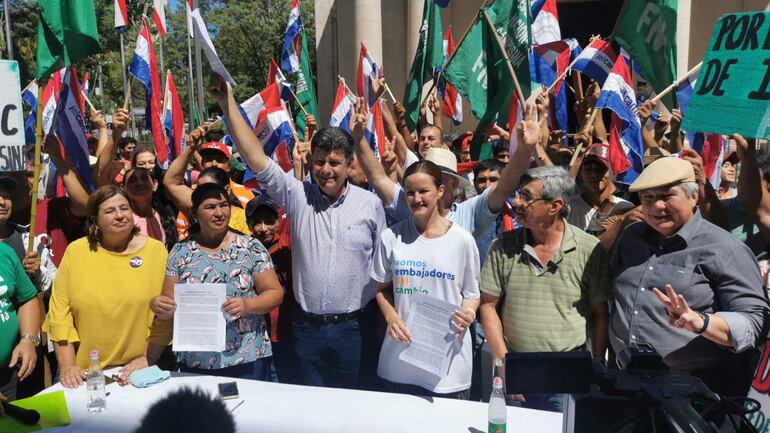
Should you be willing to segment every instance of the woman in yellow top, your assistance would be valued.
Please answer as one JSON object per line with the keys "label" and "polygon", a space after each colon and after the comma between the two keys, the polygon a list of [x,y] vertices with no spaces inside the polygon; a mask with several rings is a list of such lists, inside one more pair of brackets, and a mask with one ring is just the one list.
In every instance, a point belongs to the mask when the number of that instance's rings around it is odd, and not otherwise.
{"label": "woman in yellow top", "polygon": [[125,365],[120,376],[127,378],[130,373],[147,365],[144,350],[154,316],[149,307],[150,300],[161,293],[167,255],[166,248],[161,242],[140,234],[134,224],[133,213],[126,194],[118,186],[108,185],[100,188],[90,195],[88,202],[87,236],[70,244],[65,253],[53,284],[49,310],[43,328],[53,342],[60,371],[60,379],[64,387],[71,388],[79,386],[85,378],[84,370],[89,366],[89,351],[98,349],[101,367]]}

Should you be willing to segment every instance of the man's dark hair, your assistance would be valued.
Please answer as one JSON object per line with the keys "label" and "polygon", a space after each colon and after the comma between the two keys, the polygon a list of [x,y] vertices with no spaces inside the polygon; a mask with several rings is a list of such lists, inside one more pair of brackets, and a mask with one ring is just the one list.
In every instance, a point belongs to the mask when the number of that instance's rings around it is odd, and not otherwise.
{"label": "man's dark hair", "polygon": [[474,177],[478,177],[480,172],[489,170],[496,171],[501,174],[505,166],[503,163],[496,159],[490,158],[481,161],[473,167],[473,171]]}
{"label": "man's dark hair", "polygon": [[216,130],[211,130],[207,132],[206,131],[205,138],[207,142],[216,141],[221,141],[224,136],[225,136],[224,132],[220,129],[214,129]]}
{"label": "man's dark hair", "polygon": [[316,148],[329,154],[333,151],[342,150],[345,156],[346,162],[350,164],[353,157],[353,139],[349,133],[338,127],[326,127],[317,131],[311,142],[311,152],[315,152]]}
{"label": "man's dark hair", "polygon": [[126,136],[121,138],[118,144],[120,150],[123,150],[129,143],[133,143],[135,144],[137,143],[136,139],[130,136]]}
{"label": "man's dark hair", "polygon": [[211,396],[200,389],[183,388],[169,394],[164,398],[156,402],[147,412],[142,420],[138,429],[133,433],[207,433],[211,432],[224,433],[235,433],[234,419],[223,402],[219,399]]}
{"label": "man's dark hair", "polygon": [[509,151],[508,147],[508,143],[501,141],[495,141],[497,142],[493,143],[492,152],[493,156],[497,157],[502,150]]}
{"label": "man's dark hair", "polygon": [[764,152],[760,152],[757,156],[757,164],[762,173],[762,177],[766,182],[770,183],[770,154]]}

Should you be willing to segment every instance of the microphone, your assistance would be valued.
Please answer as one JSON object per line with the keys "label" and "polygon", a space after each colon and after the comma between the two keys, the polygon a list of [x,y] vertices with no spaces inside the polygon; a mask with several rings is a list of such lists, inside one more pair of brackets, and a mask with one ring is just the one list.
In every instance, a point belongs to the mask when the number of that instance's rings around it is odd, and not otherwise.
{"label": "microphone", "polygon": [[13,405],[7,402],[3,401],[2,404],[5,414],[27,425],[33,425],[37,424],[40,419],[40,414],[35,410],[30,409],[26,409]]}

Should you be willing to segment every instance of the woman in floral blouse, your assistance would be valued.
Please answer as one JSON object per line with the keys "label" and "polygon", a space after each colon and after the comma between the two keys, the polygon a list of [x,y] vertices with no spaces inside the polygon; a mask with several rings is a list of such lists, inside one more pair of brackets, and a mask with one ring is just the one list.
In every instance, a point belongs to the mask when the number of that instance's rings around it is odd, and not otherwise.
{"label": "woman in floral blouse", "polygon": [[226,318],[226,349],[222,352],[177,352],[177,360],[182,371],[203,374],[261,380],[268,380],[270,359],[272,354],[265,315],[281,303],[283,291],[266,248],[257,240],[229,229],[230,207],[227,191],[219,185],[210,183],[199,186],[192,194],[192,209],[193,223],[189,239],[176,244],[169,254],[162,294],[153,299],[151,306],[156,318],[149,340],[147,355],[150,362],[156,361],[163,349],[170,342],[173,316],[175,308],[173,291],[175,284],[213,283],[226,283],[226,302],[221,306]]}

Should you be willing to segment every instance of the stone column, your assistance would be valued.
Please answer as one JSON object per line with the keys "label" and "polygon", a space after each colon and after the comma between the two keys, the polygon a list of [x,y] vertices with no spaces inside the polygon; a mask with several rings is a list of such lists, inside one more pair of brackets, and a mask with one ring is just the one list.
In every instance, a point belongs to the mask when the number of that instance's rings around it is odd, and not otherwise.
{"label": "stone column", "polygon": [[[364,42],[368,51],[378,65],[382,63],[383,59],[382,27],[381,0],[354,0],[354,50],[350,58],[356,62],[353,70],[356,70],[360,49],[360,43]],[[355,84],[354,77],[350,77],[354,81],[348,85]]]}

